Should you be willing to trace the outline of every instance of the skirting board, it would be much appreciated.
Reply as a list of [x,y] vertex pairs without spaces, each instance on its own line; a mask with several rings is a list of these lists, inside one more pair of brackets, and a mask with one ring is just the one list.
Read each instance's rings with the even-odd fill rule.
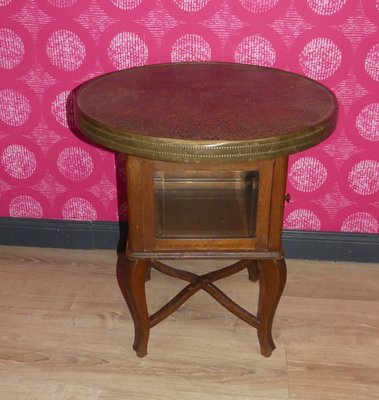
[[[126,242],[127,232],[127,222],[88,222],[53,220],[12,218],[0,217],[0,245],[44,247],[78,249],[122,249]],[[337,261],[372,262],[379,262],[379,235],[368,234],[285,230],[283,234],[283,245],[287,259],[313,259]]]

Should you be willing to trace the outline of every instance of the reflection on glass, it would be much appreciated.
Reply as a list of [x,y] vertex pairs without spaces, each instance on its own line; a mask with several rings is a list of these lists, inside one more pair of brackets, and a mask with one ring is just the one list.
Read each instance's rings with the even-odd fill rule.
[[255,237],[259,177],[258,172],[244,171],[229,171],[213,173],[208,171],[182,171],[178,172],[164,171],[155,171],[154,178],[155,212],[156,238],[242,238]]

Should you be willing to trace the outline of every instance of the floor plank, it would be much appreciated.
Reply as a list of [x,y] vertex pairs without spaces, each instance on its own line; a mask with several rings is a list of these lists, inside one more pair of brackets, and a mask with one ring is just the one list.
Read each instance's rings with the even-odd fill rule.
[[[132,350],[133,326],[115,277],[117,256],[115,252],[29,248],[0,246],[0,392],[6,400],[64,400],[163,399],[244,399],[326,400],[330,399],[365,400],[379,398],[379,265],[288,260],[288,282],[274,322],[274,336],[277,348],[269,359],[261,357],[255,330],[229,313],[204,292],[197,293],[174,314],[152,330],[147,357],[139,359]],[[239,303],[255,311],[259,286],[247,280],[247,273],[243,272],[216,283]],[[152,278],[147,284],[149,306],[153,311],[183,288],[183,283],[153,271]],[[190,260],[174,264],[197,273],[212,270],[215,263],[208,261],[198,265]]]

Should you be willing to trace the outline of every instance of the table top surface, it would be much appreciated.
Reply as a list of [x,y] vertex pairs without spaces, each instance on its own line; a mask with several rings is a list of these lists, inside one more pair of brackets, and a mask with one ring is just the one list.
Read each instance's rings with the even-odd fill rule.
[[202,63],[189,63],[160,64],[129,69],[104,75],[89,81],[80,87],[75,96],[75,113],[78,126],[88,137],[107,148],[141,157],[167,161],[206,163],[245,161],[282,156],[303,150],[318,144],[333,132],[337,118],[337,102],[333,93],[323,85],[299,75],[271,68],[231,63]]

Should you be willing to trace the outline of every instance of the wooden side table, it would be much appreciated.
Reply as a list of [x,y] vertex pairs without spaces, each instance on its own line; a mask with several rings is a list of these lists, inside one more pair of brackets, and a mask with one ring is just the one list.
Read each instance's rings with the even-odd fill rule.
[[[337,118],[337,102],[332,92],[314,81],[298,75],[270,68],[228,63],[181,63],[146,66],[103,75],[84,84],[76,94],[76,120],[79,127],[89,138],[106,147],[127,154],[126,162],[129,226],[128,241],[125,260],[126,276],[125,282],[127,301],[135,326],[134,348],[140,358],[146,355],[150,329],[167,317],[199,290],[204,290],[230,311],[257,329],[262,355],[268,357],[275,347],[272,337],[272,323],[286,280],[286,268],[281,242],[288,155],[318,144],[333,132]],[[189,285],[158,311],[149,316],[145,293],[145,283],[151,267],[165,274],[187,281]],[[259,281],[260,292],[256,314],[248,312],[219,290],[214,282],[246,268],[251,281]],[[239,259],[230,266],[202,275],[170,267],[158,260],[183,259]]]

